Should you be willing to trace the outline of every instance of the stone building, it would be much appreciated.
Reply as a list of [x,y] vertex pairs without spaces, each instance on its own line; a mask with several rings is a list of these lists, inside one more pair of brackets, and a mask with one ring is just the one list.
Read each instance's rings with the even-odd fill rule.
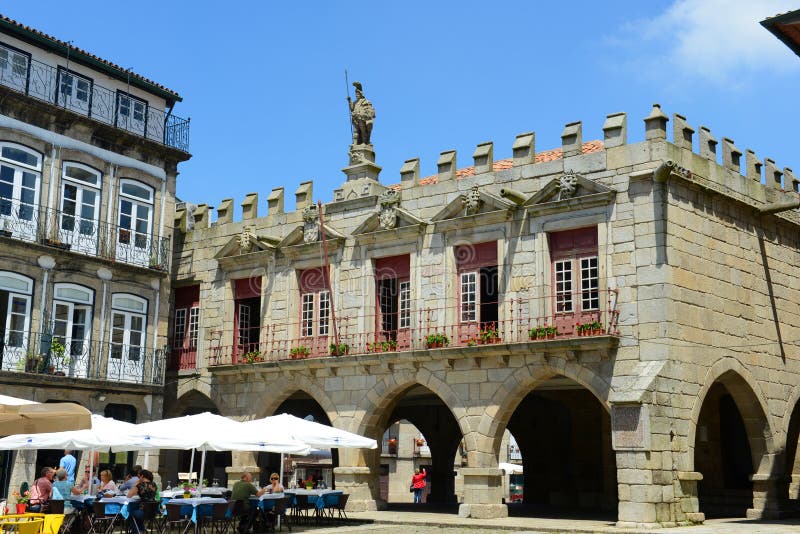
[[[441,152],[436,176],[421,178],[419,158],[404,162],[397,185],[382,184],[372,145],[351,145],[345,181],[328,204],[315,204],[310,181],[295,190],[295,211],[284,210],[284,188],[272,189],[263,214],[258,192],[241,200],[243,220],[233,220],[234,199],[223,200],[213,223],[208,205],[176,211],[173,270],[174,304],[172,340],[176,389],[170,391],[165,416],[207,409],[243,420],[288,411],[380,440],[395,421],[411,421],[425,437],[430,450],[429,501],[456,502],[454,459],[459,458],[459,514],[476,518],[506,515],[499,456],[506,429],[516,437],[524,464],[525,500],[539,508],[575,507],[614,514],[621,526],[702,523],[706,514],[772,518],[785,512],[798,495],[797,485],[790,485],[800,428],[799,377],[800,225],[798,181],[793,172],[713,134],[705,125],[695,129],[678,113],[670,118],[655,104],[630,143],[625,112],[607,116],[600,141],[584,142],[581,121],[564,127],[561,148],[537,153],[534,132],[519,134],[512,144],[512,158],[494,160],[492,142],[478,144],[470,167],[459,168],[456,151]],[[348,506],[354,510],[382,507],[380,451],[339,451],[333,454],[335,485],[351,494]],[[276,459],[238,453],[212,462],[218,473],[277,467]]]
[[[171,113],[181,97],[174,91],[78,48],[5,17],[0,17],[0,272],[0,341],[0,381],[3,393],[43,402],[74,401],[99,414],[139,422],[161,417],[170,295],[169,263],[171,259],[177,164],[188,159],[188,122]],[[35,468],[56,463],[64,451],[1,453],[2,493],[24,481],[33,481]],[[117,464],[116,475],[121,475],[127,461],[125,454],[101,461]]]

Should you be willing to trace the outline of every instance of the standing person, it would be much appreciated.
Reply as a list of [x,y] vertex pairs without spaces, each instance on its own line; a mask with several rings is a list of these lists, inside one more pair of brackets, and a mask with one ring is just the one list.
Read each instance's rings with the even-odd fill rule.
[[423,491],[426,486],[426,482],[425,479],[427,474],[425,468],[423,467],[421,473],[419,468],[415,469],[411,484],[414,490],[414,503],[422,503],[422,495]]
[[67,476],[67,481],[74,483],[75,481],[75,476],[77,461],[75,457],[71,454],[71,450],[65,448],[64,454],[59,463],[59,468],[65,469]]
[[249,472],[245,472],[241,475],[241,479],[233,485],[230,500],[241,500],[243,503],[242,509],[243,513],[240,518],[240,521],[237,529],[240,534],[245,534],[250,528],[255,514],[256,508],[250,506],[249,497],[254,495],[259,497],[267,491],[267,487],[257,490],[253,484],[253,475]]
[[356,81],[352,84],[355,88],[356,98],[353,102],[348,94],[347,100],[350,108],[353,130],[353,144],[358,145],[362,144],[367,145],[371,144],[371,133],[373,126],[375,115],[375,111],[371,102],[363,96],[363,91],[362,84]]

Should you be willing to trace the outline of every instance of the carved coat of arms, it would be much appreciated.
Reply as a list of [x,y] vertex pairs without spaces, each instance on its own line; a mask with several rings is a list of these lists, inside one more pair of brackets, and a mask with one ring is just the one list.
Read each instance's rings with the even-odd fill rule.
[[573,197],[576,192],[578,181],[578,175],[572,171],[568,171],[560,177],[558,187],[558,200],[562,200]]
[[304,243],[310,243],[318,241],[320,238],[320,233],[318,209],[316,205],[312,204],[312,205],[305,207],[302,212],[302,216],[304,221],[303,236]]
[[462,203],[464,207],[466,215],[472,215],[478,213],[481,206],[482,202],[479,191],[477,186],[473,186],[469,192],[462,196]]
[[393,189],[388,189],[381,194],[379,198],[379,203],[380,207],[379,216],[380,227],[383,229],[394,229],[397,225],[397,209],[399,206],[400,200],[400,192]]
[[255,238],[255,226],[250,225],[243,228],[242,232],[239,237],[240,254],[247,254],[253,251],[254,246],[253,242],[253,238]]

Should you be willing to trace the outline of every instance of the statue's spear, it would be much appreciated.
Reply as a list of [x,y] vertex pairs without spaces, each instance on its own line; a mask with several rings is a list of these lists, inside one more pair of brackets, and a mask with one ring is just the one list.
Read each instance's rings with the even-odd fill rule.
[[349,86],[348,73],[346,68],[344,71],[346,84],[346,88],[348,107],[348,121],[350,125],[351,137],[353,136],[353,126],[351,117],[352,113],[351,104],[351,99],[349,93]]

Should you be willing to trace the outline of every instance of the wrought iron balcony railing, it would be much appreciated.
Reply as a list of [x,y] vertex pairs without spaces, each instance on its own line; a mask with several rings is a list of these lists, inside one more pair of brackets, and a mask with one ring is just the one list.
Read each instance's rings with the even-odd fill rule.
[[[338,319],[339,340],[337,346],[331,325],[324,336],[296,337],[302,326],[297,323],[271,324],[258,328],[210,332],[207,366],[212,366],[335,356],[339,357],[369,353],[396,352],[453,347],[479,347],[489,345],[542,342],[596,335],[616,335],[616,292],[593,290],[588,301],[599,302],[604,293],[608,298],[608,305],[605,310],[595,309],[576,311],[574,307],[587,297],[586,292],[569,295],[560,294],[558,298],[570,303],[570,310],[545,316],[531,316],[528,311],[540,305],[542,300],[554,303],[553,297],[537,299],[513,299],[504,303],[481,303],[483,315],[496,314],[499,307],[504,309],[504,319],[485,321],[459,321],[463,308],[458,306],[446,308],[425,308],[403,318],[407,326],[400,327],[399,317],[376,316],[344,317]],[[376,325],[365,332],[358,325]]]
[[4,46],[0,45],[0,84],[20,93],[156,142],[188,152],[189,146],[189,120],[180,118],[166,111],[152,107],[145,101],[129,95],[129,91],[114,90],[101,86],[74,72],[37,61]]
[[63,351],[57,350],[50,335],[41,335],[12,331],[5,334],[0,347],[0,370],[5,371],[30,373],[70,379],[82,379],[103,380],[150,385],[163,385],[166,356],[165,350],[119,343],[99,342],[84,340],[62,340]]
[[169,237],[155,238],[151,234],[112,224],[101,223],[96,219],[87,219],[71,212],[50,209],[0,197],[0,235],[23,241],[34,242],[60,249],[128,264],[164,271],[168,271],[171,252],[171,242]]

